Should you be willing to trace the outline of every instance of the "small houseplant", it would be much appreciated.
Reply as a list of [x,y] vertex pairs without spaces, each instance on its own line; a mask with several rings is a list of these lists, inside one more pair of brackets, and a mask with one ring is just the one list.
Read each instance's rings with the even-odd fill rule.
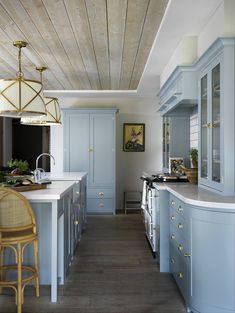
[[199,167],[198,166],[198,149],[194,148],[191,148],[190,151],[190,155],[192,163],[192,167],[195,168]]
[[17,175],[25,173],[29,171],[29,163],[25,160],[12,159],[7,163],[9,168],[11,169],[11,173]]

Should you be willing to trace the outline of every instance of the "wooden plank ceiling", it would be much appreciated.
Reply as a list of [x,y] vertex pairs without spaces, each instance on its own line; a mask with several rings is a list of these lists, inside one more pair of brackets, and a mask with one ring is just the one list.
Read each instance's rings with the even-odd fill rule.
[[49,69],[43,74],[44,88],[58,90],[136,90],[148,56],[167,5],[168,0],[0,0],[0,78],[15,77],[18,67],[17,55],[18,51],[12,44],[14,40],[26,40],[29,44],[22,52],[22,65],[25,78],[39,79],[39,75],[35,70],[36,66],[45,66]]

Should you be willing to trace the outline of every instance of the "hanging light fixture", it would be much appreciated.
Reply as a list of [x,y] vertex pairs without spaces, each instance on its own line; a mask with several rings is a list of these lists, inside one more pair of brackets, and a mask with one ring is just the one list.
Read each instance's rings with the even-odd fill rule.
[[[59,104],[58,99],[53,97],[44,97],[44,101],[46,106],[46,116],[32,117],[27,117],[21,118],[21,124],[27,125],[42,126],[61,125],[61,116]],[[46,70],[46,67],[36,67],[36,70],[40,72],[41,82],[42,84],[42,72]]]
[[0,116],[15,117],[19,118],[23,116],[37,116],[46,115],[46,111],[45,106],[42,89],[42,83],[38,81],[25,79],[22,71],[21,64],[21,49],[27,46],[27,43],[23,41],[16,41],[12,44],[19,49],[18,56],[19,66],[19,70],[17,73],[17,77],[13,78],[5,79],[0,79]]

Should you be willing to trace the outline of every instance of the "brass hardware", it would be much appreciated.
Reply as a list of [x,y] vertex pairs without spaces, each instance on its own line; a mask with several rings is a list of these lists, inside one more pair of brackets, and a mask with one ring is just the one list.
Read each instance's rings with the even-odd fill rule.
[[183,272],[179,272],[178,275],[178,277],[182,279],[183,277]]
[[100,202],[99,207],[104,207],[104,205],[105,204],[101,203]]
[[73,224],[78,225],[79,223],[79,221],[77,220],[73,222],[75,223]]
[[175,263],[175,259],[173,258],[171,258],[171,263],[174,264]]
[[175,220],[175,216],[173,214],[171,217],[171,220]]
[[178,249],[179,251],[183,251],[183,246],[180,244],[179,243]]
[[213,128],[213,127],[212,123],[207,123],[207,128],[211,128],[209,129]]
[[188,253],[184,253],[184,257],[190,257],[192,256]]
[[181,223],[179,223],[178,226],[179,229],[183,229],[183,224]]
[[172,241],[173,240],[175,239],[175,235],[173,233],[171,236]]
[[183,212],[184,209],[180,206],[179,206],[177,210],[179,212]]
[[99,192],[98,195],[102,197],[104,196],[104,192]]
[[172,207],[173,206],[175,205],[175,201],[173,199],[171,202]]
[[13,44],[14,46],[20,49],[21,48],[26,47],[28,43],[23,41],[14,41]]

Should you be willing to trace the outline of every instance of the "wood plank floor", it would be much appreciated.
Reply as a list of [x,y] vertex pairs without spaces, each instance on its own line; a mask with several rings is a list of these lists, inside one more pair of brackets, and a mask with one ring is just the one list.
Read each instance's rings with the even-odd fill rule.
[[[41,294],[39,299],[34,297],[33,288],[27,287],[25,294],[25,303],[23,306],[23,313],[122,313],[181,313],[185,312],[184,304],[173,278],[170,274],[160,273],[152,256],[145,238],[141,214],[129,214],[127,215],[105,216],[89,216],[87,228],[77,249],[74,261],[70,269],[65,285],[60,287],[59,294],[58,303],[55,304],[50,302],[50,290],[48,286],[42,286],[40,290]],[[5,291],[0,297],[0,313],[7,313],[16,312],[16,307],[14,304],[14,297]]]

